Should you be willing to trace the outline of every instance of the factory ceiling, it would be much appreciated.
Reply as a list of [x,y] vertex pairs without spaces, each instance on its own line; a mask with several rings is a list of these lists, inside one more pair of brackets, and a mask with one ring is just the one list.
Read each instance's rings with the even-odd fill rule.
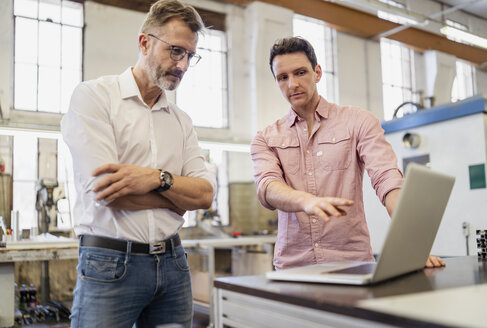
[[[375,0],[337,0],[333,1],[315,0],[259,0],[263,2],[276,5],[290,9],[299,14],[323,20],[330,26],[340,31],[365,38],[376,39],[386,37],[403,43],[418,51],[435,50],[450,54],[470,62],[480,69],[487,70],[487,49],[456,42],[448,39],[442,35],[428,31],[419,27],[406,25],[401,25],[378,17],[374,14],[360,9],[360,6],[354,6],[354,2],[379,2]],[[443,10],[455,11],[461,10],[487,21],[487,0],[442,0],[437,2],[443,4]],[[96,2],[128,9],[147,12],[153,0],[92,0]],[[219,2],[229,3],[241,6],[246,6],[254,1],[251,0],[215,0]]]
[[436,1],[445,5],[454,7],[455,6],[462,5],[466,4],[465,8],[460,9],[471,15],[473,15],[483,19],[487,20],[487,0],[467,0],[469,1],[463,0],[436,0]]

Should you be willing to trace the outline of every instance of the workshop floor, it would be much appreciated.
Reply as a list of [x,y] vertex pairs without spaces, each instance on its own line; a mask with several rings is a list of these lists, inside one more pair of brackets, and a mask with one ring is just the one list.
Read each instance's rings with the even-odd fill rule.
[[193,319],[193,323],[192,327],[195,328],[205,328],[208,326],[209,322],[209,317],[208,315],[204,313],[200,313],[195,310],[194,316]]
[[[202,312],[198,310],[198,307],[195,307],[193,322],[192,328],[205,328],[208,326],[209,322],[209,317],[207,313]],[[20,327],[24,328],[70,328],[69,323],[54,323],[52,324],[42,324],[24,325]]]

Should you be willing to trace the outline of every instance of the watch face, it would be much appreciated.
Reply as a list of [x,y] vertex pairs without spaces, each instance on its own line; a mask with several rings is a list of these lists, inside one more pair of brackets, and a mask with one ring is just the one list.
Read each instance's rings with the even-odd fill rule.
[[161,186],[159,187],[163,188],[166,183],[164,180],[164,175],[165,175],[163,171],[162,170],[159,176],[159,179],[161,179]]
[[161,177],[160,175],[161,181],[161,186],[158,188],[157,189],[158,192],[166,191],[166,190],[170,189],[173,183],[173,178],[171,174],[168,172],[166,171],[162,172],[161,170]]
[[173,178],[172,176],[169,172],[165,171],[164,174],[163,180],[164,184],[167,188],[166,190],[170,188],[172,186],[173,182]]
[[154,191],[158,192],[162,192],[167,190],[170,189],[173,184],[173,177],[171,173],[167,171],[162,171],[161,169],[160,176],[160,182],[161,180],[160,186],[154,189]]

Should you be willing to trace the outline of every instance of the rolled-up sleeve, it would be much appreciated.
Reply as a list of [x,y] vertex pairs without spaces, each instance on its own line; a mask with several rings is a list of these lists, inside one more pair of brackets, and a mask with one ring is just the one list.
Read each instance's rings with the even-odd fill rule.
[[279,159],[277,155],[268,145],[263,131],[259,131],[257,135],[254,138],[251,144],[251,155],[253,163],[254,173],[254,179],[256,186],[258,199],[263,206],[271,210],[275,210],[276,209],[266,202],[266,189],[270,182],[275,181],[279,181],[285,183],[282,167]]
[[75,88],[71,100],[69,110],[64,116],[61,122],[61,130],[64,141],[70,150],[73,160],[75,175],[76,180],[81,192],[89,194],[94,198],[96,194],[91,191],[96,181],[103,176],[95,177],[91,174],[95,168],[107,163],[118,163],[117,148],[113,128],[110,122],[110,116],[107,101],[100,92],[93,91],[89,85],[82,83]]
[[385,200],[386,196],[389,192],[402,186],[403,176],[397,165],[397,158],[391,146],[384,136],[384,130],[381,128],[379,120],[369,112],[362,111],[363,115],[360,115],[359,130],[359,135],[357,149],[359,155],[371,180],[372,185],[375,190],[377,195],[381,202],[385,205]]
[[210,172],[205,164],[205,161],[198,141],[197,134],[193,126],[190,118],[187,116],[184,124],[184,128],[187,132],[185,138],[183,153],[183,160],[182,175],[185,176],[205,179],[211,184],[213,191],[213,198],[217,190],[216,172]]

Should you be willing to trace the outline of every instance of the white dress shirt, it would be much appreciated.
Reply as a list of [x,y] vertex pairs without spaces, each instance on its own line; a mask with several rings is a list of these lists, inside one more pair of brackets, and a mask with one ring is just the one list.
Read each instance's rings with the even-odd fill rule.
[[74,89],[68,112],[61,121],[61,129],[63,137],[71,152],[73,161],[75,185],[78,196],[74,208],[75,235],[89,234],[129,240],[145,243],[163,240],[176,234],[182,226],[184,220],[179,214],[167,209],[154,209],[131,211],[108,208],[105,202],[97,202],[92,187],[101,177],[93,177],[92,173],[95,168],[107,163],[131,164],[139,166],[165,170],[177,175],[203,178],[209,181],[216,191],[216,179],[207,170],[190,117],[175,105],[168,102],[164,91],[152,109],[144,103],[130,67],[119,76],[107,76],[94,80],[83,82]]

